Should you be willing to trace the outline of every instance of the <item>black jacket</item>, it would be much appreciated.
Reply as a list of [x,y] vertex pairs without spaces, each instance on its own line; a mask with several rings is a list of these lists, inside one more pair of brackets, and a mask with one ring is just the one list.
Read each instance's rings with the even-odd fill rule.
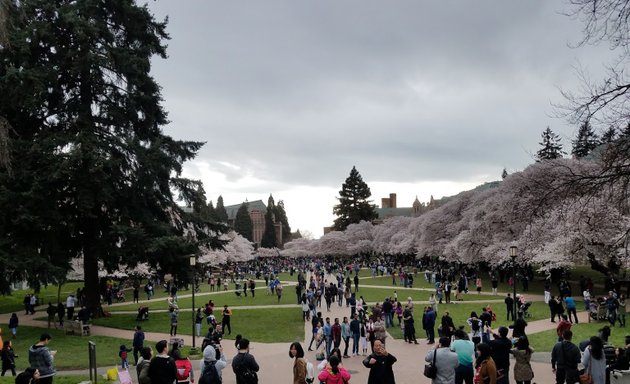
[[[370,369],[368,384],[395,384],[395,380],[392,366],[398,360],[393,355],[389,354],[386,356],[377,355],[373,353],[366,357],[363,361],[364,366]],[[376,363],[372,365],[369,362],[371,358],[375,358]]]
[[553,368],[567,369],[576,370],[578,365],[581,359],[581,354],[579,348],[574,344],[568,341],[563,341],[556,343],[552,350],[551,363]]
[[148,375],[151,380],[151,384],[173,384],[176,380],[176,369],[175,360],[169,356],[158,355],[152,359],[149,366],[149,370]]

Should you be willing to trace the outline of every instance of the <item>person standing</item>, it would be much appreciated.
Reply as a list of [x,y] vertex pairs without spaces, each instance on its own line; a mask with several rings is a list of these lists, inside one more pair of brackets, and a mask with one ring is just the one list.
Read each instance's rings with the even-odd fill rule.
[[343,357],[348,359],[349,355],[348,357],[349,340],[352,335],[352,331],[351,331],[349,322],[347,317],[344,317],[342,322],[341,325],[341,337],[345,345]]
[[561,384],[566,383],[571,384],[579,382],[578,364],[581,362],[581,354],[579,348],[571,342],[573,334],[569,329],[563,332],[563,340],[556,343],[552,350],[551,359],[552,372],[556,375],[556,384]]
[[467,334],[461,329],[457,329],[454,334],[455,341],[451,345],[450,349],[457,354],[458,360],[458,365],[455,370],[455,383],[460,384],[464,383],[469,384],[473,384],[474,371],[473,367],[474,343],[470,341]]
[[138,379],[138,384],[151,384],[151,381],[148,375],[150,363],[152,356],[152,352],[151,348],[147,347],[143,347],[140,353],[141,356],[136,365],[136,371]]
[[239,343],[239,347],[237,355],[232,360],[232,368],[236,378],[236,384],[254,384],[258,382],[257,373],[259,370],[259,366],[254,357],[254,356],[249,353],[249,340],[244,338]]
[[144,333],[141,328],[141,326],[137,325],[135,329],[134,335],[132,343],[133,353],[135,365],[136,365],[137,367],[139,358],[138,356],[139,354],[142,350],[144,346],[143,344],[145,339],[145,337]]
[[330,318],[326,317],[324,326],[323,327],[323,334],[325,341],[325,354],[327,360],[329,357],[330,351],[332,348],[332,326],[330,323]]
[[450,348],[451,342],[450,337],[441,337],[436,348],[429,350],[425,358],[425,362],[433,363],[437,370],[436,378],[432,379],[432,384],[451,384],[455,382],[455,368],[459,365],[457,354],[451,351]]
[[290,358],[294,359],[293,370],[293,384],[303,384],[306,382],[307,366],[306,361],[304,358],[304,350],[299,342],[294,342],[290,345],[289,354]]
[[157,356],[153,357],[148,368],[148,376],[150,379],[151,384],[173,384],[177,378],[177,372],[175,360],[168,355],[167,342],[166,340],[160,340],[156,345]]
[[389,354],[385,348],[385,345],[379,340],[374,341],[374,352],[368,356],[363,361],[363,365],[371,370],[370,371],[367,384],[395,384],[395,379],[392,366],[397,360],[393,355]]
[[[574,322],[576,324],[580,323],[579,322],[578,317],[576,311],[576,304],[572,296],[569,295],[564,299],[567,311],[568,319],[570,322]],[[573,319],[572,320],[572,315],[573,315]],[[574,318],[575,321],[573,321]]]
[[353,340],[352,351],[352,356],[357,356],[359,353],[359,344],[361,328],[361,324],[358,319],[358,315],[355,313],[352,320],[349,325],[351,334]]
[[50,351],[48,346],[52,337],[47,333],[43,333],[40,337],[39,342],[33,345],[29,349],[29,361],[30,367],[39,371],[40,373],[40,378],[37,384],[53,384],[53,378],[56,373],[54,366],[54,356],[57,351]]
[[171,307],[170,310],[170,336],[176,336],[177,332],[178,318],[178,310],[175,308]]
[[341,362],[340,358],[335,355],[331,355],[330,360],[326,365],[321,371],[318,376],[318,380],[322,383],[327,384],[337,384],[341,381],[343,383],[348,383],[351,378],[350,373],[346,369],[341,366]]
[[511,354],[513,354],[515,358],[514,373],[514,378],[517,384],[531,384],[531,380],[533,379],[534,375],[530,360],[534,351],[529,345],[527,337],[523,336],[518,338],[514,349],[511,350]]
[[69,321],[75,320],[74,319],[74,311],[76,303],[75,296],[71,294],[67,297],[66,301],[67,317]]
[[334,318],[334,324],[332,325],[332,329],[333,347],[335,348],[339,348],[341,341],[342,337],[341,330],[341,326],[338,318]]
[[435,325],[436,315],[431,306],[428,306],[425,311],[422,318],[423,328],[426,332],[428,341],[427,344],[434,344],[435,334]]
[[489,344],[491,348],[491,356],[494,361],[498,371],[502,371],[503,375],[497,378],[497,384],[509,384],[510,353],[512,346],[512,342],[507,337],[509,331],[507,327],[501,326],[498,330],[498,334],[493,333],[491,329],[489,329],[494,338]]
[[133,291],[133,303],[139,303],[139,286],[135,285],[134,284]]
[[231,324],[230,320],[231,320],[232,313],[231,309],[229,309],[227,304],[225,304],[222,313],[222,319],[221,323],[223,332],[224,334],[227,328],[228,331],[228,335],[231,335]]
[[64,317],[66,312],[64,306],[61,302],[58,302],[57,307],[57,314],[59,321],[59,326],[62,327],[63,327],[64,323]]
[[515,320],[514,307],[514,299],[512,298],[510,293],[508,293],[504,301],[506,308],[507,316],[507,320],[510,320],[510,316],[512,320]]
[[495,363],[491,355],[491,348],[488,344],[484,343],[479,343],[477,346],[477,357],[475,365],[475,368],[478,372],[479,382],[486,384],[497,384],[497,368]]
[[596,336],[592,336],[590,339],[590,345],[585,350],[583,356],[582,354],[581,362],[586,372],[592,376],[593,384],[606,384],[606,360],[603,349],[603,343],[602,339]]

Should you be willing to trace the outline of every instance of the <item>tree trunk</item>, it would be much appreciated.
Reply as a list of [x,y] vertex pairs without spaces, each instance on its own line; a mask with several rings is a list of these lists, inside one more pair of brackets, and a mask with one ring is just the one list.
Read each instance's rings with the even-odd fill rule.
[[606,265],[597,260],[595,255],[589,251],[588,256],[587,256],[592,269],[601,273],[607,276],[611,273],[611,269]]

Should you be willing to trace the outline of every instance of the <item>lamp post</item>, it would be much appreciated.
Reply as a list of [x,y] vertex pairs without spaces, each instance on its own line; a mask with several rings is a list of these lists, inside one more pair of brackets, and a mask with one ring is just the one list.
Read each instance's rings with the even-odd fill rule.
[[192,354],[196,354],[196,340],[195,325],[196,321],[195,302],[195,276],[196,256],[192,254],[189,258],[189,263],[191,267],[192,271],[192,346],[190,352]]
[[516,291],[516,267],[517,247],[512,245],[509,249],[512,262],[512,267],[513,271],[512,275],[513,281],[512,280],[513,286],[513,303],[514,301],[513,310],[513,318],[514,322],[516,320],[517,308],[518,302],[517,304]]

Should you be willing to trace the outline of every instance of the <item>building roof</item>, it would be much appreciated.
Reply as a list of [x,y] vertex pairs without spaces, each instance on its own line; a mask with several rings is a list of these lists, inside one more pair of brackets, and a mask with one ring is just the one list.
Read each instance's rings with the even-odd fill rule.
[[[255,210],[260,211],[266,214],[266,206],[262,200],[256,200],[254,201],[246,202],[248,208],[248,212],[251,212]],[[228,219],[231,220],[235,219],[236,214],[242,203],[234,205],[225,206],[226,211],[228,215]]]
[[403,207],[399,208],[375,208],[379,219],[383,219],[392,217],[401,216],[406,216],[410,217],[413,216],[413,208],[409,207]]

